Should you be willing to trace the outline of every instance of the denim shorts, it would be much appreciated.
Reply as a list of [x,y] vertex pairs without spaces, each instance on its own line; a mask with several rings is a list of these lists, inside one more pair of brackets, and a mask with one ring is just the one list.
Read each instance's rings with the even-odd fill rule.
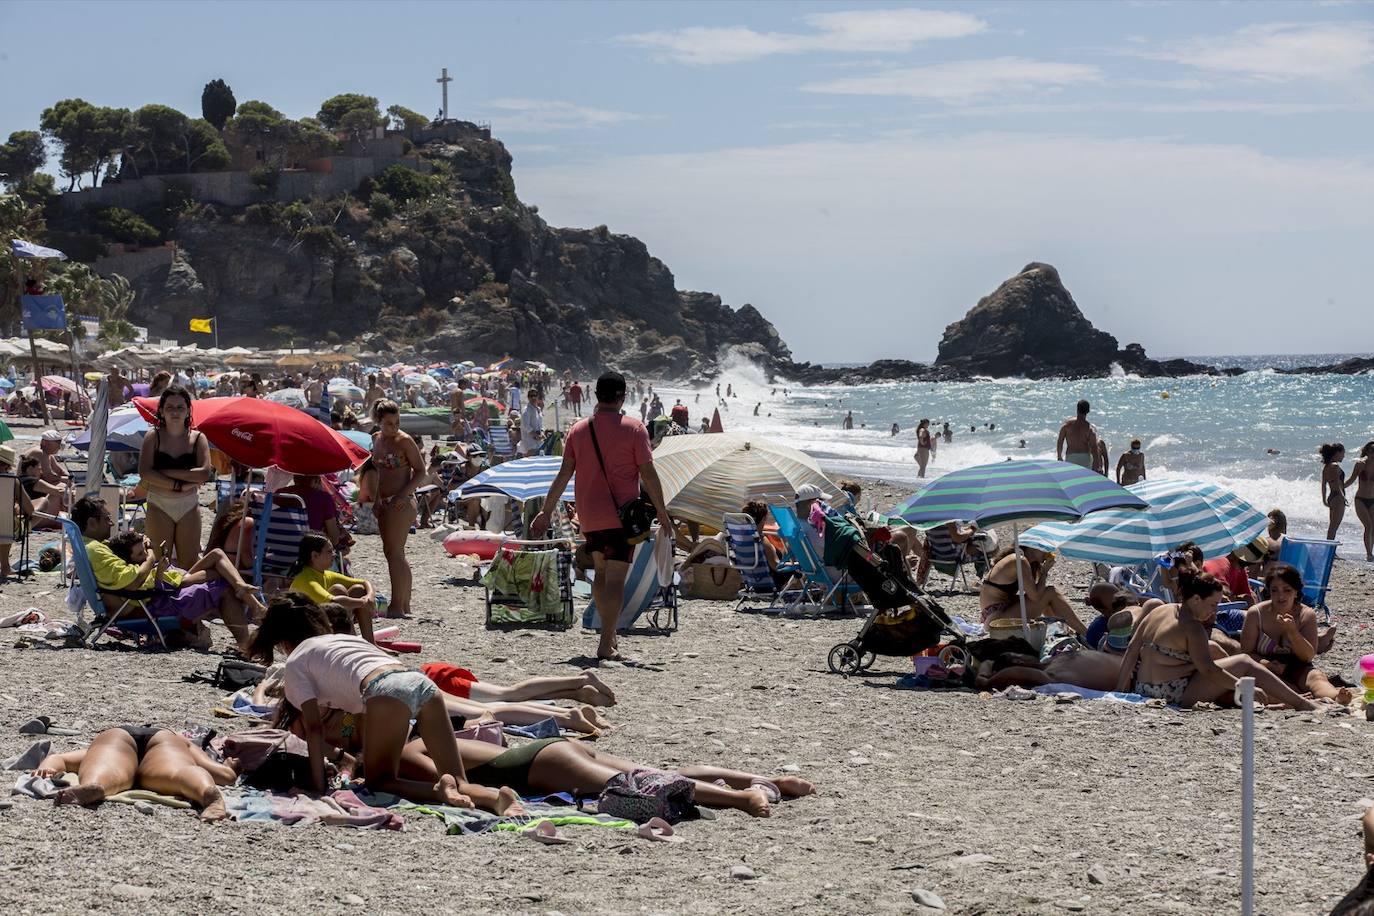
[[361,695],[364,702],[375,697],[386,697],[398,700],[406,704],[410,711],[412,717],[417,717],[420,710],[427,702],[439,694],[439,689],[430,679],[420,672],[398,669],[383,672],[368,683],[363,690]]

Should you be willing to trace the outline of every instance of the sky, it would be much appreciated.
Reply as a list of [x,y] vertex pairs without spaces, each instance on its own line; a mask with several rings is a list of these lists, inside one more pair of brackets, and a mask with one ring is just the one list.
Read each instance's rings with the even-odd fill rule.
[[716,292],[731,306],[750,302],[776,325],[798,359],[827,362],[933,358],[943,329],[1029,261],[1052,262],[1088,319],[1125,343],[1138,340],[1154,355],[1374,351],[1369,272],[1374,254],[1374,4],[1366,2],[870,3],[723,2],[557,3],[32,3],[0,2],[0,134],[36,128],[41,109],[66,96],[131,108],[157,101],[196,115],[204,82],[223,77],[241,101],[258,98],[295,117],[310,115],[332,94],[355,90],[427,113],[438,112],[440,67],[450,70],[450,116],[488,122],[513,153],[518,194],[554,226],[606,226],[638,237],[674,272],[679,288]]

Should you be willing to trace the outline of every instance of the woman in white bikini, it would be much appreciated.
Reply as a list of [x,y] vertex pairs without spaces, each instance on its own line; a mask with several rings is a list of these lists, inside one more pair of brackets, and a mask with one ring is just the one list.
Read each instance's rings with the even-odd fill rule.
[[209,445],[203,434],[190,428],[192,396],[183,386],[173,384],[160,395],[157,412],[157,427],[142,440],[138,472],[148,492],[146,533],[153,544],[173,544],[179,567],[188,568],[199,559],[202,529],[199,508],[199,487],[215,476],[209,455]]

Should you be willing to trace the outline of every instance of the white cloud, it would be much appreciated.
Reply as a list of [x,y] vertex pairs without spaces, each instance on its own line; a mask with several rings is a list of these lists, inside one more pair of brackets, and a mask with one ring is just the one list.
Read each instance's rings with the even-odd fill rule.
[[[1367,293],[1363,267],[1374,238],[1374,160],[1276,158],[1244,146],[1129,139],[984,133],[975,135],[894,137],[867,142],[814,142],[668,155],[624,157],[516,170],[520,191],[555,225],[606,225],[639,236],[674,272],[680,288],[714,290],[735,305],[750,301],[775,323],[801,359],[931,358],[943,328],[1029,260],[1054,262],[1087,315],[1124,341],[1139,340],[1155,354],[1180,353],[1180,332],[1222,328],[1233,352],[1272,352],[1277,345],[1311,353],[1326,349],[1325,328],[1293,319],[1314,300],[1358,301]],[[863,311],[859,325],[845,319],[856,307]],[[1246,321],[1228,321],[1242,307]]]
[[496,111],[491,115],[494,131],[516,133],[596,128],[655,117],[627,112],[577,105],[566,101],[517,98],[505,98],[488,101],[485,106]]
[[1175,61],[1202,69],[1234,74],[1262,81],[1285,82],[1304,79],[1343,80],[1358,76],[1374,64],[1374,23],[1269,23],[1248,26],[1228,35],[1195,38],[1159,52],[1148,53],[1144,56]]
[[913,68],[881,70],[876,73],[809,84],[801,88],[810,92],[857,95],[902,96],[954,103],[966,102],[979,97],[1025,91],[1058,89],[1071,85],[1101,81],[1101,73],[1096,67],[1082,64],[1047,62],[1014,57],[1005,57],[985,60],[967,60]]
[[747,27],[693,27],[616,36],[618,42],[651,50],[664,58],[681,63],[706,66],[742,62],[774,55],[810,52],[898,52],[908,50],[917,43],[928,40],[964,37],[983,31],[987,24],[978,17],[963,13],[918,9],[894,9],[890,10],[853,10],[812,14],[802,18],[816,30],[808,33],[761,32]]

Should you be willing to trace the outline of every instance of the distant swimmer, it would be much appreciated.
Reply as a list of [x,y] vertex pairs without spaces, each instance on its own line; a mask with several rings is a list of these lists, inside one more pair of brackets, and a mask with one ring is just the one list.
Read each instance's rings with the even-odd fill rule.
[[976,426],[971,425],[970,428],[970,433],[975,433],[977,430]]
[[854,420],[852,415],[852,411],[848,411],[842,423],[842,428],[846,430],[852,430],[854,427]]
[[1024,449],[1027,447],[1025,439],[1020,439],[1019,446],[1020,449]]
[[1099,438],[1097,445],[1097,449],[1096,456],[1094,461],[1093,470],[1105,477],[1110,477],[1110,470],[1109,447],[1105,439]]
[[898,424],[894,422],[891,427],[890,434],[892,437],[896,437],[899,433],[900,429]]
[[718,400],[721,396],[721,388],[720,383],[717,383],[715,387],[715,393]]
[[775,396],[777,392],[776,386],[770,390],[770,396]]
[[942,433],[945,443],[952,443],[953,433],[949,423],[945,422],[943,425]]
[[1079,400],[1076,406],[1077,415],[1074,419],[1066,420],[1060,428],[1056,445],[1056,460],[1068,461],[1088,469],[1093,469],[1098,452],[1096,431],[1087,419],[1091,404],[1086,400]]
[[1273,448],[1266,448],[1265,452],[1269,455],[1274,455],[1276,456],[1281,454],[1280,450]]
[[733,391],[732,384],[727,384],[726,391],[726,397],[736,397]]
[[758,416],[760,412],[761,402],[757,402],[755,407],[753,411],[753,415]]
[[1119,485],[1128,486],[1146,478],[1145,457],[1141,448],[1141,439],[1135,438],[1131,440],[1129,450],[1122,453],[1116,465],[1116,480]]

